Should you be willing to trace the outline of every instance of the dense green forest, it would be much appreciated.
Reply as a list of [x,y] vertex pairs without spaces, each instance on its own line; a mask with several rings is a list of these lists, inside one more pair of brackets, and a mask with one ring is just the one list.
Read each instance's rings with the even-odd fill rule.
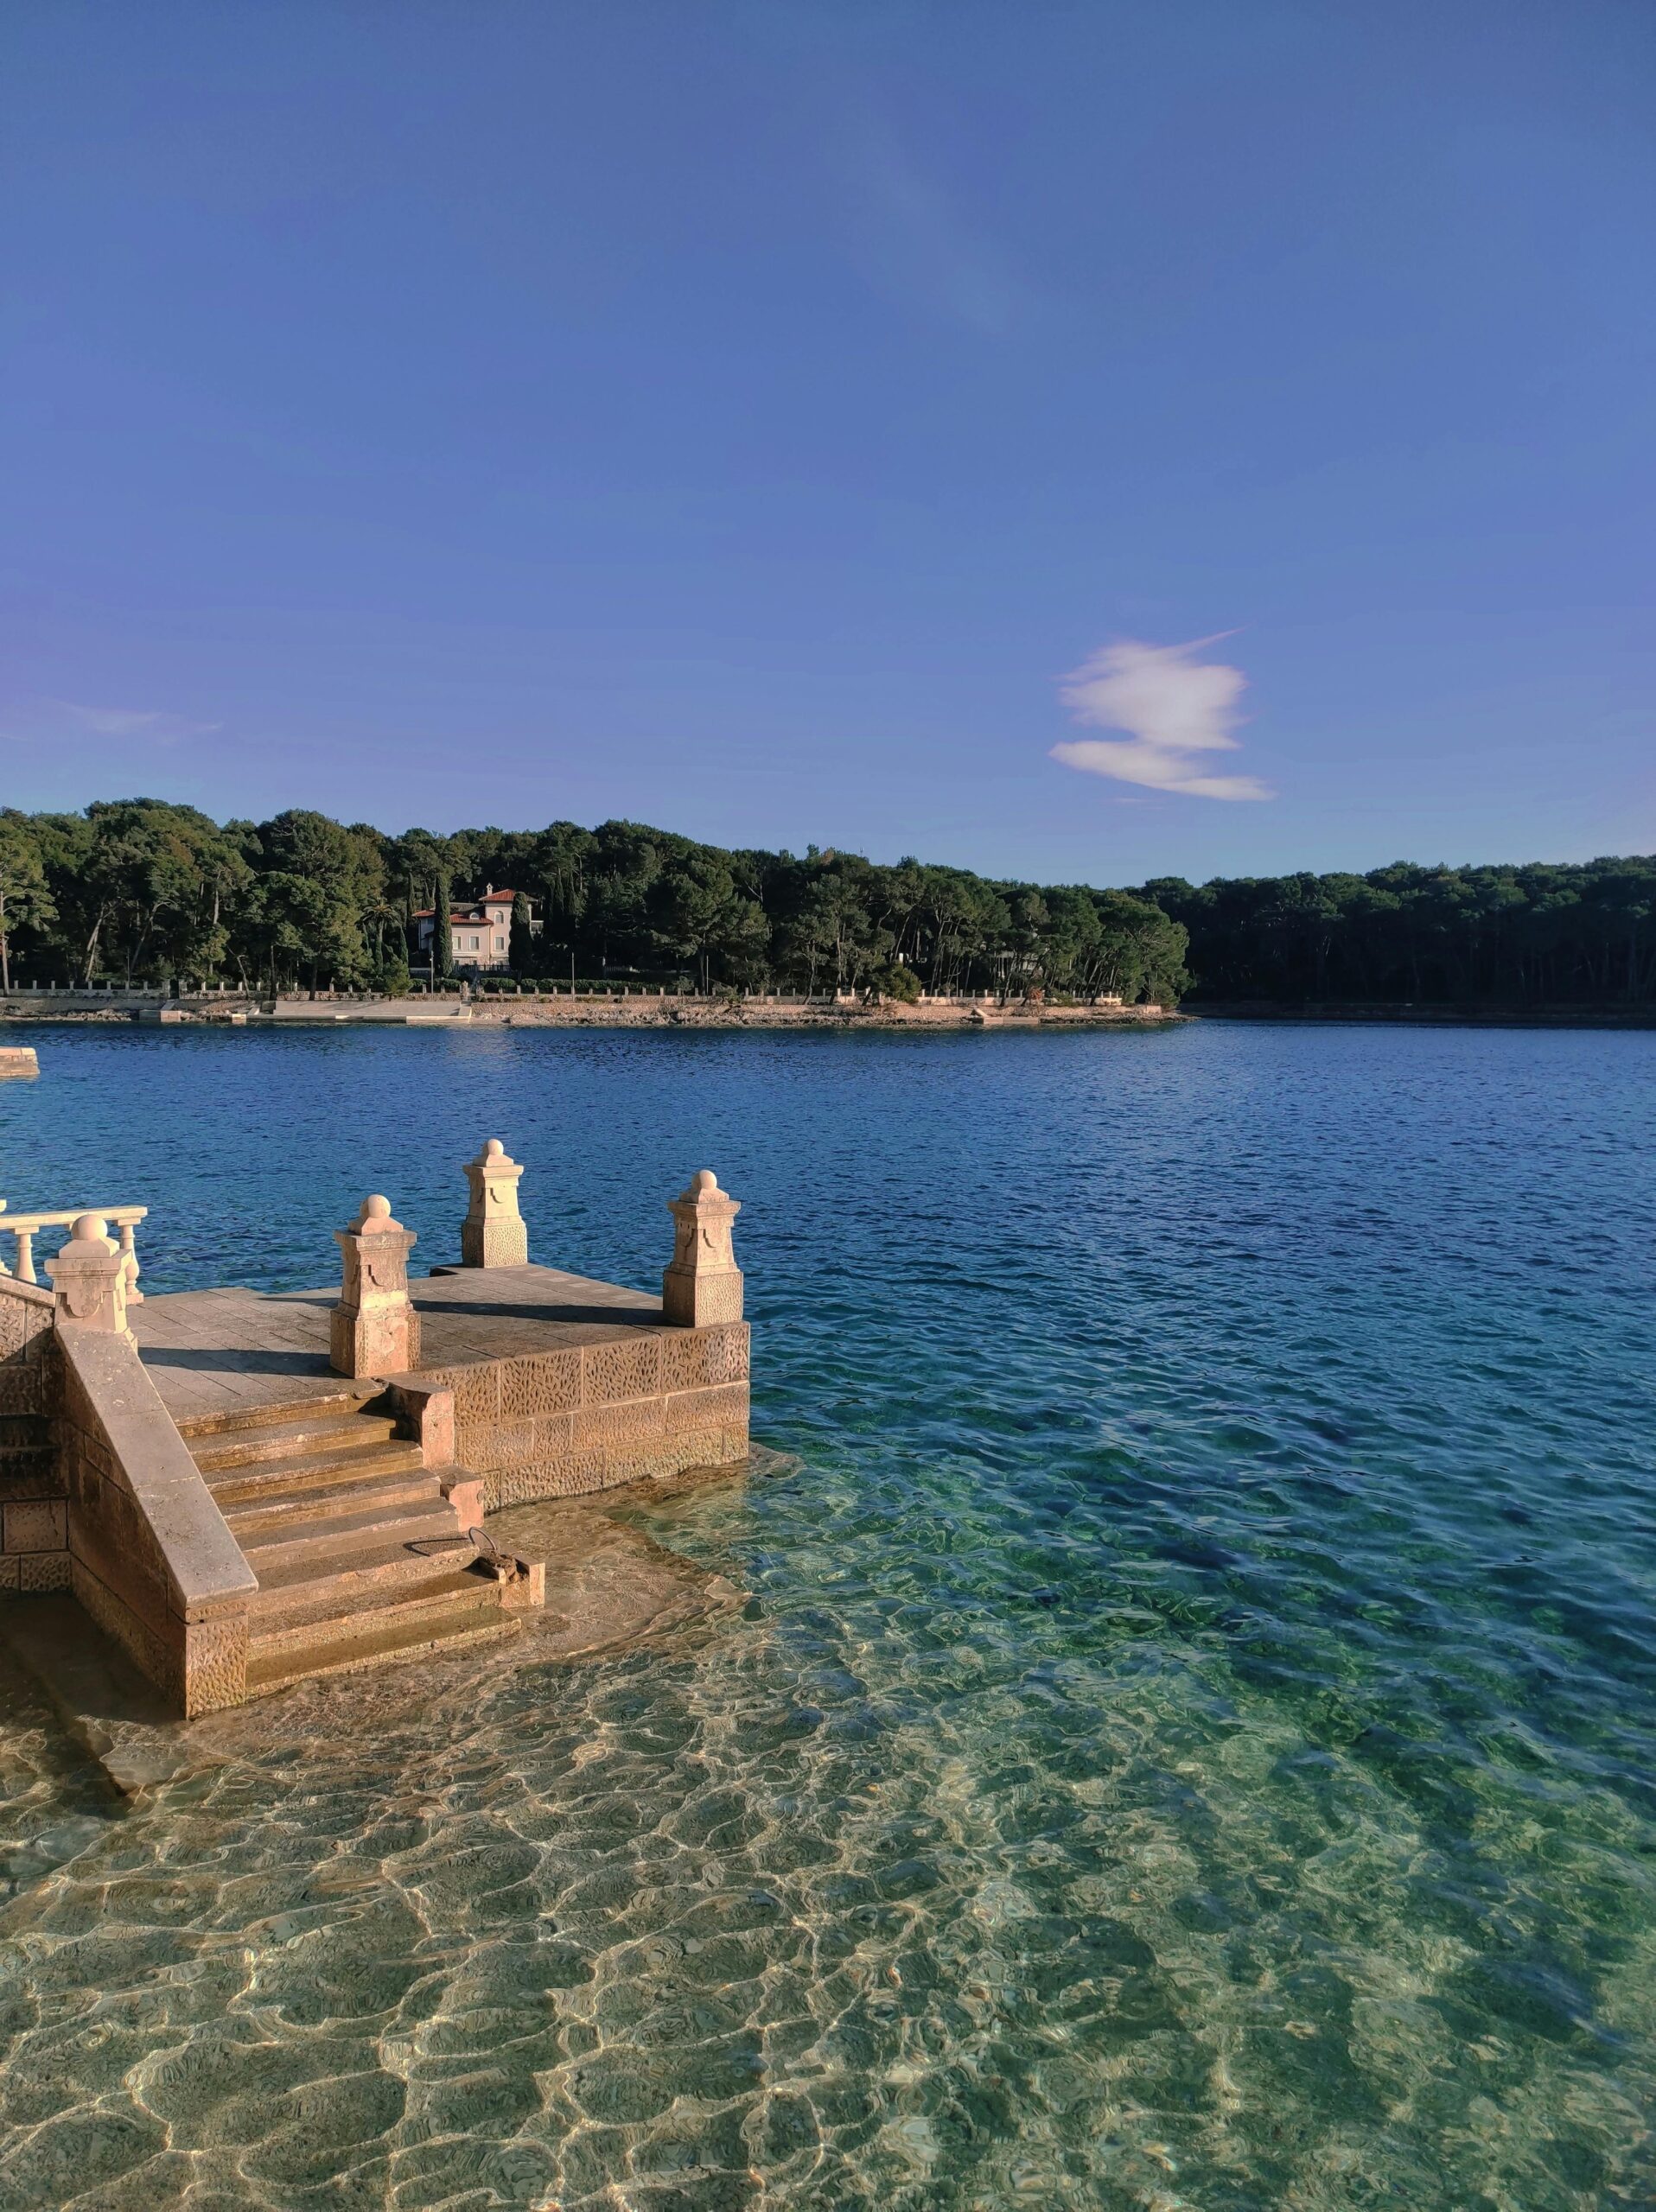
[[706,988],[1028,993],[1172,1002],[1193,991],[1207,1001],[1540,1004],[1635,1002],[1656,998],[1656,858],[1455,868],[1399,864],[1367,874],[1213,880],[1198,887],[1175,878],[1119,890],[997,880],[908,858],[884,867],[845,852],[727,850],[632,823],[389,835],[305,810],[220,825],[187,806],[143,799],[99,803],[75,814],[0,812],[0,982],[234,982],[264,991],[325,985],[408,988],[415,914],[503,884],[521,895],[510,942],[515,972],[541,981],[650,980]]
[[1282,878],[1218,879],[1197,887],[1180,879],[1159,879],[1139,887],[1137,895],[1154,902],[1188,931],[1188,962],[1202,996],[1209,1001],[1509,1006],[1626,1005],[1656,1000],[1656,855],[1587,861],[1430,868],[1399,862],[1364,874],[1300,873]]

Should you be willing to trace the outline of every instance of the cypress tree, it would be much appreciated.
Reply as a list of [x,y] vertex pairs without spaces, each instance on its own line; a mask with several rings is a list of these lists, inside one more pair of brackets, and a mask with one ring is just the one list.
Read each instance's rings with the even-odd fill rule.
[[432,939],[432,954],[435,977],[440,981],[453,970],[453,950],[450,923],[451,893],[449,876],[445,871],[437,876],[434,896],[435,911]]
[[531,973],[536,957],[535,941],[530,928],[530,903],[525,894],[519,893],[514,897],[511,918],[509,942],[509,958],[511,969],[515,975],[521,976]]

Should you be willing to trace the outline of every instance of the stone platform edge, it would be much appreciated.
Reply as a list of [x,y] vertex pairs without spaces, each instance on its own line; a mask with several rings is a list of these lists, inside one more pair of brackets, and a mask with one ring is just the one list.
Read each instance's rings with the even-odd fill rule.
[[417,1429],[424,1405],[437,1392],[452,1395],[453,1460],[480,1480],[485,1510],[596,1491],[696,1468],[739,1465],[749,1456],[749,1325],[736,1321],[689,1329],[668,1326],[637,1330],[626,1339],[434,1368],[384,1377],[388,1402]]

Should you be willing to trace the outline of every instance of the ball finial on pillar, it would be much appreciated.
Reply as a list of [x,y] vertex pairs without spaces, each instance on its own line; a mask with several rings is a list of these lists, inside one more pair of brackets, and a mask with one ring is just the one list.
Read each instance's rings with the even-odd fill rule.
[[44,1266],[53,1285],[58,1319],[132,1340],[126,1317],[128,1281],[125,1257],[116,1243],[107,1236],[107,1224],[104,1217],[90,1212],[78,1217],[72,1225],[70,1239]]

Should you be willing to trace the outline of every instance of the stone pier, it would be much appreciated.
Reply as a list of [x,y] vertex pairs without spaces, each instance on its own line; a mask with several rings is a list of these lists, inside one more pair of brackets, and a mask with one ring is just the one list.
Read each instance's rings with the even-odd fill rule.
[[240,1287],[136,1298],[136,1264],[95,1215],[82,1215],[48,1270],[53,1291],[0,1274],[0,1591],[68,1589],[182,1713],[210,1711],[309,1675],[510,1632],[513,1616],[542,1602],[540,1567],[500,1558],[476,1525],[494,1508],[585,1493],[748,1460],[749,1338],[730,1229],[740,1206],[705,1169],[669,1205],[675,1236],[660,1297],[530,1262],[517,1193],[523,1168],[493,1139],[463,1166],[469,1204],[461,1227],[465,1264],[411,1278],[407,1262],[417,1238],[377,1192],[336,1236],[342,1266],[337,1287],[271,1294]]

